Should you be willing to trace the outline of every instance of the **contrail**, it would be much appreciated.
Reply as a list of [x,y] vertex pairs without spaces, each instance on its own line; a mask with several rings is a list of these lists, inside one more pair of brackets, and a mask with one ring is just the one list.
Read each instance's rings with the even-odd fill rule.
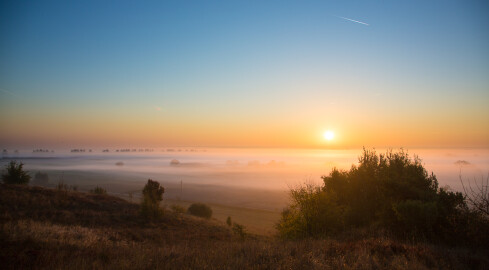
[[340,18],[354,22],[358,23],[368,26],[370,25],[364,22],[359,21],[344,17],[339,16],[335,16],[339,18]]

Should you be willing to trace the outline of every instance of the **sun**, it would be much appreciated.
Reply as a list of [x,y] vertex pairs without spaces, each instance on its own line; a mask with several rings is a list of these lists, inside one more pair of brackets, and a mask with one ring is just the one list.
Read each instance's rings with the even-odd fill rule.
[[335,136],[333,131],[327,130],[329,131],[325,131],[323,135],[324,139],[329,141],[333,140]]

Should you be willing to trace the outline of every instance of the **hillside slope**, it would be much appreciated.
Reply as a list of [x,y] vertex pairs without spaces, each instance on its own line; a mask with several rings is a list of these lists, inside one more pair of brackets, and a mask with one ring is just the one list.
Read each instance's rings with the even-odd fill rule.
[[484,254],[470,250],[441,248],[423,244],[405,244],[382,238],[365,238],[357,240],[320,240],[282,241],[273,239],[252,237],[244,240],[234,237],[229,229],[217,222],[167,212],[163,220],[148,224],[139,218],[137,205],[112,196],[61,191],[34,187],[0,185],[0,269],[7,269],[339,269],[482,269],[489,264],[489,259]]

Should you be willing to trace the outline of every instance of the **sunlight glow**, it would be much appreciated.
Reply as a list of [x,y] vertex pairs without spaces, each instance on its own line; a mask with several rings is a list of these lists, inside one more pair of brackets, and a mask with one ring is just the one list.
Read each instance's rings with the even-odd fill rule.
[[325,140],[332,141],[330,140],[334,139],[334,132],[333,132],[329,130],[325,132],[324,132],[323,136]]

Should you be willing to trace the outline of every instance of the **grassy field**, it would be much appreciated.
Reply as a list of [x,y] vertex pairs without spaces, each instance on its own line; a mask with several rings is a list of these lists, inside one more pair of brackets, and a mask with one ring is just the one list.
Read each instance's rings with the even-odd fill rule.
[[[231,217],[232,221],[243,225],[246,227],[247,231],[254,234],[270,236],[276,233],[275,226],[280,217],[280,212],[256,209],[245,208],[216,204],[207,204],[212,208],[213,212],[212,218],[224,224],[226,221],[227,217]],[[183,207],[186,209],[193,203],[188,201],[171,200],[165,199],[163,205],[168,208],[172,205],[178,205]]]
[[[243,239],[234,235],[228,227],[218,220],[207,220],[167,211],[162,220],[146,222],[138,214],[138,205],[113,196],[22,186],[12,186],[0,185],[0,269],[7,269],[487,269],[489,262],[487,250],[476,250],[438,246],[422,243],[404,243],[380,236],[339,236],[333,239],[307,239],[299,241],[287,241],[265,236],[250,235]],[[225,208],[221,214],[226,215]],[[231,209],[229,213],[238,211]]]

